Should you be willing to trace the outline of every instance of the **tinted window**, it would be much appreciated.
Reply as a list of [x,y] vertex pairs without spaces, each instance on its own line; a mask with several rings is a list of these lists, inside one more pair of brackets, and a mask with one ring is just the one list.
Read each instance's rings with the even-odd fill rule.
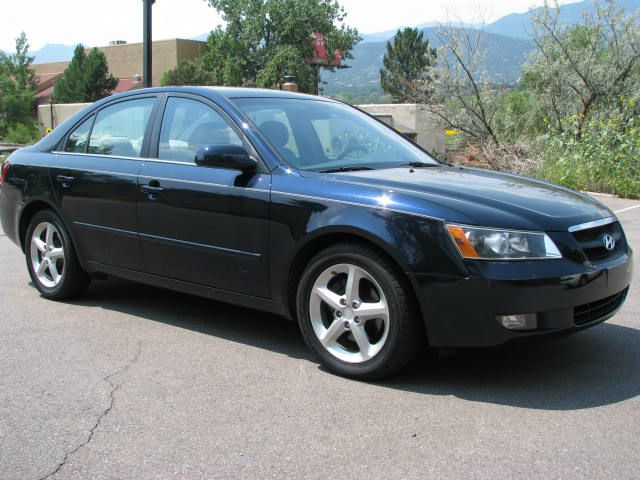
[[252,110],[248,109],[246,112],[253,122],[260,127],[260,129],[267,138],[278,150],[283,155],[287,161],[293,164],[297,164],[300,156],[300,152],[288,117],[284,109],[280,108],[275,104],[270,108],[264,108]]
[[242,140],[217,111],[205,104],[199,101],[182,98],[169,98],[166,106],[160,134],[159,159],[193,162],[200,147],[212,144],[230,144],[243,146]]
[[89,153],[107,155],[131,157],[140,157],[145,132],[154,103],[156,98],[143,98],[119,103],[105,108],[98,113],[91,135],[89,146]]
[[79,125],[69,136],[64,151],[66,152],[85,153],[88,142],[89,135],[94,116],[92,116]]
[[438,163],[422,150],[392,130],[354,108],[338,103],[319,101],[273,98],[239,98],[234,101],[252,121],[287,163],[298,169],[317,171],[346,167],[387,168],[415,162],[434,165]]

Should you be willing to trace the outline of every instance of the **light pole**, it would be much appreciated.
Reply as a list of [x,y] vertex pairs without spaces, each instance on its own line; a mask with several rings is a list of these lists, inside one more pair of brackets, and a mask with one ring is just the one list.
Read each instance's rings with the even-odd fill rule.
[[145,88],[152,86],[152,7],[156,0],[143,0],[143,79]]

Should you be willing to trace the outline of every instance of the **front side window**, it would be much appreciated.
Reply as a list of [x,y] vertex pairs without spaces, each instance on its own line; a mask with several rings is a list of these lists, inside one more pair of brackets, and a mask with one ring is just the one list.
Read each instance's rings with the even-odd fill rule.
[[85,153],[88,144],[89,136],[94,117],[93,115],[83,122],[69,135],[64,151],[66,152],[81,153]]
[[243,146],[243,141],[222,116],[214,109],[200,101],[176,97],[168,99],[162,123],[158,155],[159,159],[186,162],[194,162],[199,149],[203,146],[215,144],[220,145],[232,145]]
[[397,133],[356,109],[343,104],[325,101],[271,98],[236,98],[235,102],[251,120],[285,161],[293,167],[302,170],[319,171],[349,168],[377,169],[409,164],[439,165],[437,161],[415,145]]
[[143,98],[119,103],[105,108],[98,113],[90,138],[88,152],[94,154],[140,158],[145,133],[152,109],[156,98]]

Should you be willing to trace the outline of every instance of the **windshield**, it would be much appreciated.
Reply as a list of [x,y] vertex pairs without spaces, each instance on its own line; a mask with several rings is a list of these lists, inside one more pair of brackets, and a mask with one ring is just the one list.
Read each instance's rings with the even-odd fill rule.
[[321,101],[293,99],[261,98],[239,98],[234,101],[242,111],[246,114],[287,163],[296,169],[312,171],[338,171],[343,170],[389,168],[403,165],[440,165],[437,161],[406,139],[372,118],[353,108],[343,104]]

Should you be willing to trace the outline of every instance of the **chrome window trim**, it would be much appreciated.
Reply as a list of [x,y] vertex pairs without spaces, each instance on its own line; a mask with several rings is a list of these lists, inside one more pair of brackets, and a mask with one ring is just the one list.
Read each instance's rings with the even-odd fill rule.
[[[194,167],[201,167],[193,162],[187,162],[167,160],[162,160],[154,158],[144,157],[135,157],[121,156],[101,154],[91,154],[89,153],[73,152],[53,151],[50,153],[61,155],[94,157],[105,158],[105,157],[109,158],[127,160],[133,160],[140,161],[145,163],[150,162],[154,163],[171,164],[187,166]],[[251,157],[255,159],[254,155],[250,155]]]
[[93,157],[102,158],[106,157],[110,158],[128,160],[144,161],[151,160],[145,157],[137,157],[121,156],[101,154],[96,154],[77,152],[52,151],[52,153],[59,155],[74,156],[78,156]]
[[155,163],[172,164],[189,166],[194,167],[198,167],[197,163],[191,162],[185,162],[174,160],[166,160],[151,158],[145,158],[144,160],[145,164],[147,162]]
[[615,222],[618,220],[614,216],[608,217],[602,219],[588,222],[576,225],[569,227],[568,231],[572,233],[580,231],[598,227],[610,224]]
[[268,193],[271,190],[265,189],[256,188],[248,187],[241,187],[233,185],[229,185],[213,183],[209,182],[204,182],[192,180],[179,179],[145,175],[138,175],[139,178],[144,179],[151,179],[161,181],[175,182],[184,183],[207,186],[215,187],[228,188],[233,188],[242,189],[246,191],[251,191],[264,192]]

